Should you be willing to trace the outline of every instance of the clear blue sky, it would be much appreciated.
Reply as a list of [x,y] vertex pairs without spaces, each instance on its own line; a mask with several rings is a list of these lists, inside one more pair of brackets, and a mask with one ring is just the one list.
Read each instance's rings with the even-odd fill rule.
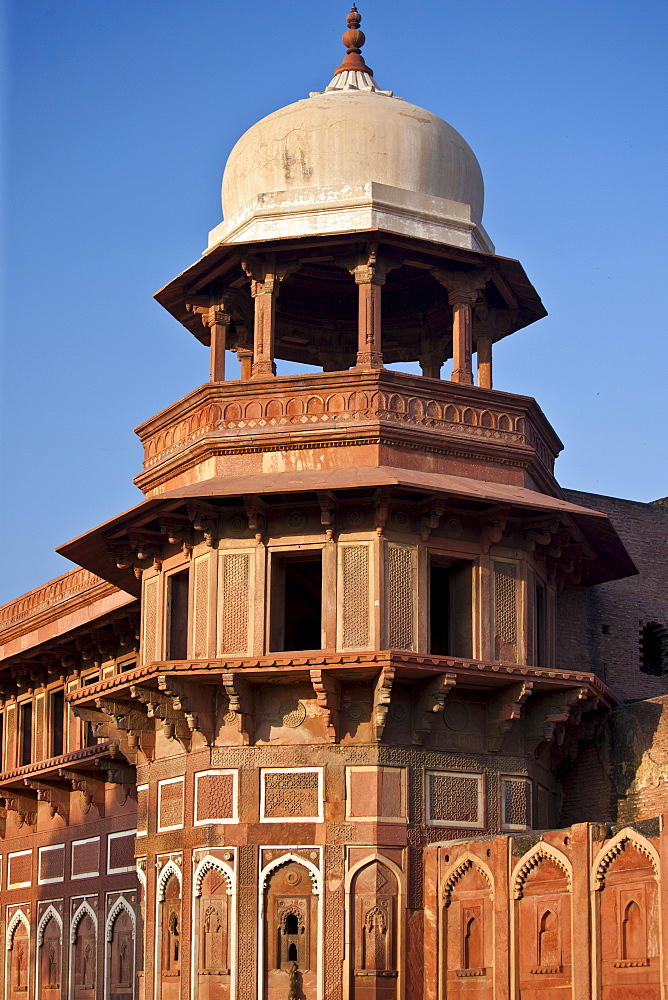
[[[263,116],[326,85],[343,52],[339,41],[348,8],[344,0],[298,4],[258,1],[251,5],[208,0],[8,0],[4,4],[3,341],[2,572],[0,602],[21,593],[70,568],[52,549],[141,499],[131,479],[140,469],[141,451],[132,427],[207,379],[207,352],[152,300],[152,293],[195,260],[206,245],[206,234],[220,219],[220,180],[227,153],[244,130]],[[558,478],[568,487],[649,501],[668,493],[665,435],[666,331],[666,123],[668,6],[661,0],[535,2],[360,0],[367,56],[380,85],[444,117],[465,136],[480,160],[486,184],[485,225],[500,254],[520,258],[549,311],[549,318],[505,341],[496,352],[495,385],[502,389],[535,396],[567,446],[557,465]]]

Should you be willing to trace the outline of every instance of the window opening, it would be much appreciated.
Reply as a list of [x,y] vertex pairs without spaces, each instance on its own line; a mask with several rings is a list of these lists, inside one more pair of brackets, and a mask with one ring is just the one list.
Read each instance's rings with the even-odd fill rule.
[[33,725],[33,709],[32,700],[21,704],[20,715],[20,757],[19,766],[25,766],[32,763]]
[[561,965],[561,958],[559,946],[559,937],[557,917],[551,910],[547,910],[543,915],[540,922],[539,933],[539,962],[542,967],[555,967]]
[[627,905],[625,909],[622,924],[623,954],[623,960],[641,960],[646,958],[646,946],[642,912],[639,905],[632,899]]
[[322,561],[320,552],[299,558],[279,557],[276,561],[274,577],[274,623],[272,646],[273,651],[294,650],[313,650],[322,648]]
[[454,562],[443,558],[432,556],[430,562],[429,596],[430,624],[430,652],[435,655],[446,655],[472,658],[472,567],[470,563],[461,561]]
[[641,653],[641,671],[647,674],[655,676],[661,676],[668,671],[668,629],[655,622],[651,622],[644,625],[641,631],[640,641]]
[[189,570],[185,569],[168,577],[168,639],[167,660],[187,659]]
[[51,696],[51,709],[50,713],[51,733],[51,755],[54,757],[64,754],[64,713],[65,707],[64,692],[63,688],[53,692]]
[[545,588],[541,583],[537,583],[535,589],[535,665],[541,667],[546,666],[546,593]]

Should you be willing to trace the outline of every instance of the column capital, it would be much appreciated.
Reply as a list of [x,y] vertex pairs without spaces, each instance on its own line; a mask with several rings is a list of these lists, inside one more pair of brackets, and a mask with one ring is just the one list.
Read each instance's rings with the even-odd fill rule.
[[484,270],[465,273],[433,268],[431,272],[432,276],[447,290],[449,305],[473,305],[479,298],[490,276],[488,270]]

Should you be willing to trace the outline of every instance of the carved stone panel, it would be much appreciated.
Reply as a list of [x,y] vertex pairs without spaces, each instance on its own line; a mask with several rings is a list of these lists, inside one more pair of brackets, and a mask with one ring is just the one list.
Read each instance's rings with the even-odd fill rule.
[[398,987],[399,950],[398,931],[398,889],[396,875],[379,861],[373,861],[359,871],[353,880],[353,931],[351,949],[351,963],[352,995],[355,1000],[396,1000]]

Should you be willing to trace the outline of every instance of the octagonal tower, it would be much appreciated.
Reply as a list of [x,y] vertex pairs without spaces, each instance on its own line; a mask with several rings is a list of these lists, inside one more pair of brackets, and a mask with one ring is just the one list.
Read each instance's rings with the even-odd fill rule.
[[[137,429],[146,454],[137,481],[146,500],[59,550],[80,565],[141,600],[140,661],[135,668],[68,691],[69,704],[136,769],[139,800],[136,851],[144,896],[145,998],[397,1000],[437,994],[425,958],[425,849],[430,843],[557,825],[562,770],[613,697],[594,674],[562,668],[554,645],[557,589],[612,579],[635,571],[606,515],[567,502],[552,474],[561,443],[534,400],[492,387],[492,345],[546,314],[520,263],[497,256],[482,226],[483,181],[472,150],[445,121],[380,89],[361,55],[360,16],[353,7],[344,39],[348,54],[325,90],[278,111],[251,128],[232,149],[223,180],[224,221],[212,231],[204,256],[157,293],[157,300],[210,351],[210,380]],[[477,875],[448,978],[448,996],[489,996],[496,977],[486,877]],[[277,376],[276,359],[319,366],[316,373]],[[392,362],[420,362],[421,376],[387,369]],[[563,961],[552,985],[569,987],[572,963]],[[227,379],[231,351],[240,361],[240,378]]]

